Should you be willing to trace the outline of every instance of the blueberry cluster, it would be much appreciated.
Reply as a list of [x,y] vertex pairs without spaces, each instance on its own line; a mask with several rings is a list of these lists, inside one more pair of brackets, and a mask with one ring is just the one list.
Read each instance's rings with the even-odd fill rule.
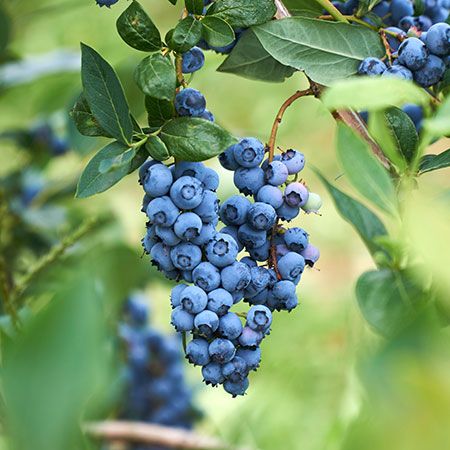
[[[128,298],[124,306],[124,315],[123,320],[119,327],[119,338],[124,350],[124,354],[126,362],[123,373],[124,387],[124,394],[119,413],[120,419],[146,422],[163,425],[191,429],[198,414],[195,410],[192,403],[192,391],[186,383],[179,339],[175,336],[164,335],[148,325],[148,317],[149,313],[146,298],[139,294],[134,294]],[[149,447],[133,447],[134,450],[149,450]]]

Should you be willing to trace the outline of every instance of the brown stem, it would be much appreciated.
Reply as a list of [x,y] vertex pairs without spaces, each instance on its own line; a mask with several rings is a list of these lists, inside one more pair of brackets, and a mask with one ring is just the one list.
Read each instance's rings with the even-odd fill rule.
[[383,45],[385,49],[387,58],[389,62],[389,64],[392,64],[392,54],[390,46],[385,33],[384,30],[380,30],[379,32]]
[[279,225],[279,219],[277,219],[277,220],[273,227],[271,231],[270,253],[268,264],[270,268],[271,266],[275,271],[278,280],[281,280],[282,278],[278,270],[276,252],[275,240],[277,232]]
[[182,57],[181,55],[177,55],[175,59],[176,61],[176,68],[177,78],[179,85],[184,86],[182,87],[187,87],[187,84],[184,78],[184,76],[182,70]]

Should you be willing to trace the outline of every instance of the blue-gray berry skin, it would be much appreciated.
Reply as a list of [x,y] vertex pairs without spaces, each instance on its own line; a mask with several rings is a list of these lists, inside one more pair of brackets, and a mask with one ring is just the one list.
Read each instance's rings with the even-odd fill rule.
[[251,276],[251,280],[249,284],[245,290],[245,297],[250,298],[256,295],[268,286],[271,278],[269,271],[263,267],[254,267],[250,269]]
[[259,202],[267,203],[276,209],[280,207],[283,203],[283,193],[278,187],[270,185],[264,185],[258,192],[255,199]]
[[238,195],[234,195],[225,200],[220,207],[219,213],[221,221],[226,225],[241,225],[246,222],[247,214],[251,206],[250,201],[246,198],[242,196]]
[[404,66],[399,64],[400,65],[395,65],[389,68],[384,72],[382,76],[385,77],[392,77],[407,80],[413,80],[413,74],[408,68]]
[[206,169],[205,165],[201,162],[180,161],[173,166],[173,172],[175,180],[184,176],[188,176],[196,178],[202,182],[206,173]]
[[236,145],[236,144],[227,148],[224,152],[219,155],[219,161],[222,166],[223,167],[228,170],[233,171],[237,170],[240,166],[235,159],[234,154],[234,149]]
[[191,73],[195,72],[199,70],[203,67],[205,61],[205,57],[203,51],[198,47],[193,47],[182,55],[182,73]]
[[442,78],[445,71],[445,65],[442,59],[437,56],[433,55],[429,55],[427,59],[424,67],[414,73],[414,79],[417,83],[423,87],[430,87],[435,84],[439,82]]
[[392,0],[390,6],[390,10],[392,21],[396,24],[405,16],[414,16],[414,8],[413,4],[411,0]]
[[434,54],[440,56],[447,56],[450,52],[450,25],[446,23],[437,23],[432,25],[427,32],[426,39],[426,45],[429,50]]
[[247,314],[247,325],[251,328],[256,331],[264,332],[268,330],[272,323],[272,314],[270,310],[266,306],[262,305],[255,305],[250,308]]
[[293,252],[290,252],[278,260],[278,270],[283,279],[293,281],[303,273],[305,266],[305,261],[303,257],[297,253]]
[[193,281],[192,270],[182,270],[181,273],[181,279],[189,283],[193,283]]
[[174,327],[176,331],[181,332],[185,332],[190,331],[194,329],[194,316],[185,310],[181,306],[177,306],[172,312],[171,317],[171,323]]
[[141,212],[143,212],[145,213],[149,204],[153,199],[153,197],[147,194],[145,194],[143,198]]
[[202,367],[202,374],[204,381],[207,385],[210,384],[213,386],[216,386],[223,383],[226,380],[222,372],[222,365],[218,363],[212,362]]
[[205,366],[210,362],[209,351],[209,345],[207,340],[202,338],[195,338],[188,343],[186,347],[186,357],[191,364],[196,365]]
[[293,207],[284,202],[282,206],[281,207],[277,209],[277,213],[280,219],[284,220],[289,222],[290,221],[297,217],[300,211],[300,207]]
[[207,309],[215,313],[219,316],[225,315],[233,305],[234,303],[232,295],[226,290],[222,288],[218,288],[208,293],[208,298]]
[[203,199],[204,189],[201,181],[191,176],[182,176],[174,182],[170,190],[170,197],[175,205],[182,209],[193,209],[200,205]]
[[247,216],[247,220],[251,227],[257,230],[261,230],[266,231],[273,227],[275,223],[276,219],[276,212],[274,208],[270,205],[266,203],[260,202],[255,202],[248,210]]
[[[392,51],[396,52],[397,51],[399,47],[401,42],[400,41],[397,37],[393,36],[390,34],[386,33],[386,37],[389,44],[392,50]],[[395,27],[389,27],[385,30],[389,32],[396,33],[399,37],[403,37],[406,35],[404,31],[399,28]]]
[[242,331],[242,333],[240,337],[239,338],[239,344],[243,347],[250,348],[254,348],[258,347],[264,337],[262,333],[258,331],[256,331],[251,328],[247,326],[245,326]]
[[230,235],[236,242],[238,246],[238,250],[239,252],[244,248],[243,244],[239,241],[238,234],[238,227],[236,226],[224,226],[220,231],[220,233],[222,233]]
[[289,149],[281,154],[281,161],[285,164],[288,169],[288,174],[296,174],[304,169],[305,163],[305,158],[304,154],[296,150],[292,149]]
[[286,165],[281,161],[275,160],[269,163],[265,172],[265,180],[270,184],[276,186],[280,186],[286,182],[289,175],[288,169]]
[[159,270],[164,271],[171,271],[175,269],[175,267],[172,261],[170,253],[171,251],[170,247],[167,246],[162,243],[157,243],[151,248],[150,255],[152,262],[152,264],[156,266]]
[[260,347],[257,347],[253,349],[243,348],[239,348],[236,353],[236,357],[239,357],[245,360],[246,363],[249,370],[255,370],[259,367],[261,360],[261,351]]
[[197,314],[201,312],[206,308],[208,300],[207,295],[203,290],[196,286],[189,286],[181,292],[181,298],[180,300],[182,308],[186,311],[192,314]]
[[217,172],[213,169],[206,167],[205,170],[202,181],[203,181],[205,190],[209,190],[214,192],[218,189],[219,185],[219,176]]
[[194,322],[194,326],[198,334],[205,337],[205,338],[210,339],[219,326],[219,318],[216,313],[209,310],[205,310],[195,316]]
[[198,116],[201,118],[210,122],[215,122],[215,119],[214,114],[207,109],[205,109],[205,110],[201,116]]
[[269,288],[266,288],[261,291],[252,297],[246,298],[246,302],[250,304],[251,305],[262,305],[266,304],[268,299],[269,293]]
[[201,218],[196,214],[192,212],[186,212],[179,215],[175,223],[173,228],[175,233],[181,240],[186,241],[191,241],[195,238],[199,236],[203,225]]
[[244,290],[239,290],[241,291],[234,291],[230,294],[232,295],[234,304],[236,304],[240,302],[244,297]]
[[213,291],[219,287],[221,283],[221,276],[220,272],[218,268],[212,264],[208,262],[201,262],[193,271],[193,278],[195,285],[207,292]]
[[276,300],[280,302],[284,302],[288,300],[292,296],[296,296],[296,287],[294,283],[288,280],[281,280],[274,285],[272,289],[271,294]]
[[412,16],[404,16],[398,23],[398,27],[399,25],[400,29],[406,32],[408,32],[411,27],[415,26],[415,18]]
[[313,267],[320,257],[320,252],[318,248],[311,244],[308,244],[305,249],[300,252],[308,266]]
[[145,176],[143,185],[145,192],[149,195],[153,197],[159,197],[167,194],[173,182],[173,176],[171,170],[163,164],[154,164],[147,169]]
[[147,172],[149,168],[156,164],[161,164],[160,162],[149,158],[143,163],[139,169],[138,174],[138,180],[140,185],[143,185]]
[[411,37],[402,42],[398,50],[398,62],[402,65],[413,71],[420,69],[424,66],[429,53],[428,49],[425,45],[419,38]]
[[181,295],[184,289],[188,287],[186,284],[178,284],[178,285],[173,288],[172,288],[171,292],[170,301],[173,309],[181,305]]
[[149,203],[146,213],[149,219],[152,224],[159,225],[165,227],[171,227],[175,222],[180,212],[176,205],[172,202],[171,197],[165,196],[156,198]]
[[267,237],[267,233],[262,230],[256,230],[249,225],[250,224],[245,223],[239,227],[238,232],[238,238],[244,245],[247,249],[261,247],[266,241]]
[[150,254],[151,250],[155,244],[156,244],[161,241],[155,233],[155,228],[156,227],[152,226],[147,228],[147,230],[146,234],[142,240],[142,245],[146,254]]
[[234,183],[238,190],[245,195],[255,195],[261,188],[265,183],[265,178],[264,171],[260,167],[256,167],[250,168],[239,167],[234,173]]
[[206,246],[205,251],[206,256],[209,262],[210,262],[217,267],[222,268],[231,264],[235,261],[238,253],[238,247],[236,241],[230,236],[226,234],[221,233],[217,233],[214,238],[210,240]]
[[236,349],[234,345],[230,340],[221,338],[215,338],[209,345],[209,354],[212,361],[222,364],[226,363],[232,360],[236,353]]
[[284,196],[285,201],[289,206],[294,207],[301,207],[305,205],[309,197],[309,192],[305,185],[299,182],[290,183],[285,189]]
[[245,264],[250,268],[253,267],[257,267],[257,262],[253,259],[251,257],[245,256],[239,261]]
[[268,260],[270,255],[270,249],[271,243],[269,239],[268,238],[262,246],[248,249],[249,255],[250,253],[251,258],[257,261],[263,262]]
[[234,155],[235,160],[240,166],[248,168],[255,167],[260,165],[264,158],[265,149],[263,144],[257,139],[249,137],[250,138],[245,138],[239,141],[239,143],[235,145],[233,149]]
[[288,248],[293,251],[299,253],[307,247],[308,243],[308,233],[302,228],[295,227],[287,230],[284,234],[284,240]]
[[243,382],[242,381],[247,378],[249,372],[249,368],[246,361],[242,358],[236,355],[231,361],[225,364],[222,369],[222,372],[226,379],[231,381],[235,383]]
[[277,244],[275,248],[275,253],[277,258],[282,258],[280,257],[284,256],[291,251],[287,246],[286,244]]
[[228,312],[228,313],[220,317],[219,326],[219,332],[221,336],[227,339],[232,340],[238,339],[242,332],[243,328],[240,318],[236,314],[232,312]]
[[226,380],[223,385],[225,391],[230,394],[234,397],[239,396],[243,396],[248,388],[249,384],[249,382],[247,378],[246,378],[242,381],[240,381],[236,383],[231,381],[232,380]]
[[174,246],[180,243],[181,239],[177,236],[171,227],[163,227],[159,225],[155,227],[155,234],[165,245],[170,246]]
[[245,289],[251,281],[250,269],[245,263],[236,261],[233,264],[222,269],[221,274],[221,280],[223,288],[230,292],[241,290]]
[[377,58],[372,57],[368,57],[361,62],[358,68],[358,73],[361,75],[375,76],[382,75],[387,68],[384,62]]
[[182,242],[171,249],[170,254],[171,259],[174,266],[178,269],[184,271],[191,271],[200,263],[202,258],[202,254],[201,250],[197,245],[190,243]]
[[191,88],[185,88],[178,93],[175,98],[175,108],[177,112],[180,116],[184,116],[199,117],[203,114],[206,108],[206,102],[205,98],[198,90]]
[[213,238],[217,232],[214,224],[212,223],[206,223],[208,224],[203,224],[202,228],[200,232],[200,235],[192,240],[192,243],[199,246],[203,246]]

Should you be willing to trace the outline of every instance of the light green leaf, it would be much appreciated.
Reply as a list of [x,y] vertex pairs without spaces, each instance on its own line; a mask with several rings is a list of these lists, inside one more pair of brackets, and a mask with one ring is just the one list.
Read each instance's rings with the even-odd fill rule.
[[202,21],[202,36],[210,46],[215,47],[221,47],[226,46],[234,41],[235,37],[235,34],[232,27],[225,21],[217,17],[211,16],[206,16]]
[[155,136],[149,136],[145,148],[153,159],[160,161],[167,160],[171,156],[165,144],[159,137]]
[[426,131],[430,133],[434,136],[438,137],[450,135],[450,95],[444,101],[439,108],[437,112],[433,117],[429,119],[424,121],[424,127]]
[[420,163],[419,174],[421,174],[444,168],[450,167],[450,149],[447,150],[437,155],[427,155],[423,156]]

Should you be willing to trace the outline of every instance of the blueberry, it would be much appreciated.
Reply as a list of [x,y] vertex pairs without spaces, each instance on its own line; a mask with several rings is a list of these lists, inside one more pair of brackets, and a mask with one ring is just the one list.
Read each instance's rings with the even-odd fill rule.
[[431,15],[431,19],[433,23],[439,23],[444,22],[448,20],[449,12],[449,8],[447,7],[439,7],[441,8],[436,8]]
[[201,312],[206,308],[208,300],[207,294],[203,290],[196,286],[189,286],[181,292],[181,305],[184,310],[192,314],[197,314]]
[[373,76],[382,75],[387,68],[384,62],[377,58],[372,57],[368,57],[361,62],[358,68],[358,74],[363,75]]
[[410,118],[413,122],[417,130],[420,130],[422,124],[423,118],[423,109],[421,106],[413,104],[407,104],[402,107],[402,109]]
[[193,47],[182,55],[182,73],[191,73],[195,72],[199,70],[203,67],[205,61],[205,57],[203,51],[198,47]]
[[170,254],[171,259],[175,267],[180,270],[186,271],[190,271],[194,269],[201,261],[202,257],[202,253],[200,247],[191,243],[180,243],[171,249]]
[[283,162],[275,160],[269,163],[265,172],[265,178],[268,183],[275,186],[280,186],[286,182],[289,174],[287,166]]
[[409,32],[408,31],[411,27],[415,26],[415,22],[416,18],[412,16],[406,16],[402,18],[398,23],[399,28],[405,32]]
[[224,152],[219,155],[219,161],[222,166],[223,167],[228,170],[234,171],[238,169],[240,167],[236,160],[235,161],[234,153],[234,149],[236,145],[231,145],[233,146],[228,147]]
[[398,37],[390,35],[391,34],[386,33],[386,37],[390,47],[393,52],[397,51],[401,43],[399,38],[402,37],[406,36],[405,32],[399,28],[395,27],[387,27],[386,31],[395,33],[399,36]]
[[99,5],[101,7],[105,6],[109,8],[112,5],[118,2],[118,0],[96,0],[97,5]]
[[276,283],[272,288],[271,295],[275,298],[277,302],[282,303],[288,301],[291,297],[296,296],[296,287],[294,283],[288,280],[281,280]]
[[178,244],[181,240],[174,232],[172,228],[168,227],[163,227],[159,225],[155,227],[155,234],[165,245],[170,246],[174,246]]
[[409,0],[391,0],[390,10],[391,16],[394,23],[398,23],[402,18],[406,16],[410,16],[414,15],[414,8],[413,3]]
[[181,332],[190,331],[194,329],[194,316],[185,310],[181,306],[177,306],[172,312],[171,317],[171,324],[175,327],[176,331]]
[[417,83],[423,87],[429,87],[439,82],[441,79],[445,71],[445,65],[442,59],[434,55],[430,55],[427,59],[424,67],[414,73],[414,79]]
[[202,375],[205,383],[214,386],[221,384],[226,380],[222,373],[222,365],[218,363],[211,362],[202,368]]
[[283,279],[293,281],[302,274],[305,267],[305,261],[303,257],[297,253],[293,252],[290,252],[278,260],[278,270]]
[[246,249],[261,247],[265,242],[267,238],[266,232],[261,230],[256,230],[247,224],[244,224],[239,227],[238,233],[238,237],[241,242],[248,248]]
[[193,283],[193,279],[192,270],[182,270],[181,273],[181,279],[189,283]]
[[402,65],[413,71],[419,70],[424,66],[429,53],[427,48],[423,42],[419,38],[411,37],[402,42],[398,50],[398,62]]
[[373,7],[371,11],[378,16],[378,17],[383,18],[389,14],[389,11],[390,5],[388,1],[382,1],[379,3],[374,7]]
[[415,18],[414,24],[417,29],[424,32],[428,31],[429,29],[433,24],[432,20],[428,17],[424,15],[420,15],[419,17]]
[[150,256],[152,260],[152,264],[162,271],[171,271],[175,269],[175,267],[172,261],[170,254],[170,247],[167,246],[161,243],[156,243],[152,248],[150,252]]
[[236,241],[230,236],[226,234],[221,233],[217,233],[214,238],[210,240],[206,246],[205,253],[208,260],[210,262],[216,266],[221,268],[231,264],[235,261],[238,253],[238,247]]
[[178,216],[180,211],[178,209],[169,197],[165,196],[164,197],[160,197],[153,200],[148,205],[146,213],[151,223],[162,226],[167,227],[172,226],[175,222]]
[[235,383],[230,380],[226,380],[223,385],[225,391],[233,396],[233,397],[240,396],[244,395],[249,386],[249,382],[247,378],[243,380]]
[[268,238],[263,245],[259,247],[251,248],[247,249],[252,259],[262,262],[269,260],[271,242]]
[[210,240],[214,237],[217,232],[216,233],[216,228],[214,224],[213,223],[209,223],[207,224],[203,224],[202,228],[198,237],[194,238],[192,241],[195,245],[202,246],[203,246]]
[[265,151],[264,145],[257,139],[253,138],[244,138],[237,144],[233,148],[234,156],[235,160],[240,166],[248,168],[259,166],[263,160]]
[[251,206],[250,201],[244,197],[239,195],[233,195],[224,202],[220,207],[219,215],[223,223],[227,225],[240,225],[246,222],[247,214]]
[[213,113],[212,113],[207,109],[206,108],[202,115],[198,116],[201,118],[206,120],[210,122],[214,122],[215,121],[215,117],[214,117]]
[[257,267],[257,262],[253,259],[247,256],[245,257],[244,257],[239,261],[245,264],[250,268],[255,267]]
[[249,369],[247,363],[244,359],[236,355],[231,361],[225,364],[222,369],[222,373],[226,378],[234,383],[238,383],[242,381],[248,377]]
[[154,228],[153,226],[148,228],[146,234],[142,240],[142,245],[146,254],[150,254],[152,247],[159,242],[159,238],[155,235],[155,226]]
[[201,181],[191,176],[182,176],[174,182],[170,190],[170,196],[174,204],[183,209],[193,209],[200,205],[203,199],[204,189]]
[[232,360],[235,355],[236,349],[233,343],[229,340],[220,338],[215,338],[209,345],[209,354],[213,362],[215,362],[223,364],[228,362]]
[[309,192],[305,185],[301,183],[297,182],[293,182],[288,185],[285,189],[284,194],[285,201],[289,206],[294,207],[301,207],[305,205],[307,201],[309,196]]
[[238,291],[234,291],[231,293],[233,300],[234,304],[236,304],[240,302],[243,299],[244,295],[244,291],[242,290]]
[[171,294],[170,300],[172,307],[173,308],[177,307],[181,305],[181,295],[184,290],[184,289],[188,287],[186,284],[179,284],[172,289]]
[[202,226],[202,221],[200,217],[196,214],[192,212],[186,212],[179,215],[174,225],[174,231],[177,236],[184,241],[190,241],[199,236]]
[[210,362],[209,351],[209,346],[208,341],[202,338],[195,338],[188,343],[186,347],[186,357],[191,364],[196,365],[205,366]]
[[256,295],[263,290],[269,285],[270,279],[270,273],[266,268],[262,267],[253,267],[250,269],[251,279],[249,284],[245,290],[245,297],[250,298]]
[[220,231],[220,233],[228,234],[230,236],[235,240],[238,246],[238,251],[240,252],[243,248],[243,244],[239,241],[238,234],[238,227],[234,226],[224,226]]
[[219,317],[213,312],[209,310],[205,310],[198,314],[197,314],[194,320],[194,326],[198,333],[208,339],[210,339],[219,326]]
[[219,332],[221,336],[227,339],[232,340],[238,339],[242,332],[243,328],[240,318],[234,312],[229,312],[224,315],[220,317],[219,326]]
[[411,71],[407,68],[399,64],[393,66],[389,68],[384,72],[382,76],[389,77],[393,77],[402,79],[407,80],[413,80],[413,75]]
[[295,218],[299,215],[300,209],[299,207],[295,207],[289,206],[285,201],[282,206],[276,210],[277,214],[279,218],[288,222]]
[[246,363],[249,370],[256,370],[259,366],[261,359],[261,349],[258,347],[254,348],[256,349],[239,348],[236,353],[236,357],[239,357],[245,360]]
[[269,329],[272,322],[272,314],[266,306],[262,305],[255,305],[250,308],[247,314],[247,325],[255,331],[265,332]]
[[317,213],[320,209],[322,206],[322,200],[320,196],[318,194],[310,192],[309,195],[308,200],[304,206],[301,208],[307,213]]
[[255,199],[259,202],[267,203],[276,209],[280,207],[283,203],[283,193],[278,187],[270,185],[264,185],[258,192]]
[[233,298],[231,294],[224,289],[220,288],[212,291],[208,293],[208,298],[207,309],[215,313],[219,316],[224,316],[233,305]]
[[175,98],[175,108],[177,112],[180,116],[185,116],[200,117],[204,112],[206,108],[206,101],[204,97],[198,90],[191,88],[185,88],[178,93]]
[[143,198],[141,212],[146,212],[148,205],[153,199],[153,197],[148,195],[149,194],[145,194]]
[[128,318],[131,324],[137,326],[142,326],[146,324],[148,319],[148,306],[146,300],[141,295],[137,294],[132,294],[126,301],[124,307],[124,311]]
[[287,247],[291,250],[298,253],[302,251],[307,247],[308,243],[308,233],[304,230],[295,226],[294,228],[289,229],[285,232],[284,237],[285,242]]
[[174,177],[177,179],[186,176],[187,176],[196,178],[202,182],[206,172],[206,168],[204,164],[200,162],[181,161],[177,163],[173,166],[174,173]]
[[250,168],[239,167],[234,174],[234,183],[241,193],[245,195],[255,195],[261,188],[265,183],[265,178],[264,171],[260,167],[256,167]]
[[308,266],[313,267],[315,263],[316,263],[320,256],[320,252],[318,248],[317,248],[311,244],[308,244],[306,248],[299,253],[304,257],[305,261],[305,262]]
[[440,55],[444,56],[450,54],[450,25],[446,23],[435,23],[427,32],[426,41],[426,45],[431,52],[436,55]]
[[251,276],[249,267],[245,263],[236,261],[231,265],[224,268],[221,272],[221,276],[222,284],[223,288],[230,292],[241,290],[247,287],[251,280]]
[[173,176],[171,170],[163,164],[155,164],[148,168],[146,172],[143,184],[144,189],[147,194],[154,197],[159,197],[167,194],[168,193],[173,181]]
[[285,164],[288,169],[288,174],[295,174],[299,172],[304,168],[305,164],[305,158],[304,154],[296,150],[292,149],[288,149],[287,151],[282,153],[281,157],[281,161]]
[[247,215],[247,221],[254,229],[258,230],[262,230],[266,231],[273,227],[275,223],[276,219],[276,212],[274,208],[270,205],[265,203],[259,202],[255,202],[249,209]]
[[221,276],[220,272],[218,268],[212,264],[208,262],[201,262],[193,271],[193,278],[195,285],[207,292],[213,291],[219,287],[221,282]]
[[203,180],[204,188],[207,190],[216,192],[215,191],[218,189],[219,185],[219,176],[217,172],[213,169],[208,167],[206,167],[204,172],[202,182]]
[[243,347],[254,348],[258,347],[264,337],[262,333],[254,330],[251,328],[247,326],[245,326],[242,331],[242,333],[240,337],[239,338],[239,344]]

